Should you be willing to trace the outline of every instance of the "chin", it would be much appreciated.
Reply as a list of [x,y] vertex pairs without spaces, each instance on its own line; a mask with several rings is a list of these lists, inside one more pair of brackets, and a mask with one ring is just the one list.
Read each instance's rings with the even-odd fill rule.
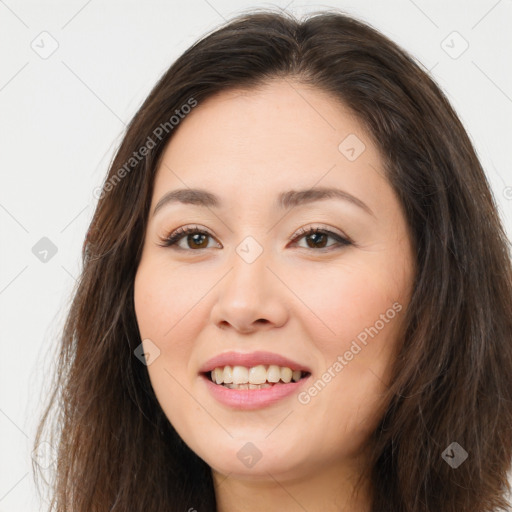
[[195,451],[214,471],[232,478],[268,480],[270,474],[275,477],[281,476],[281,478],[292,477],[298,473],[303,464],[305,457],[301,459],[300,455],[294,447],[285,448],[279,442],[280,448],[266,440],[253,442],[247,439],[230,440],[230,446],[224,445],[214,452],[211,451],[211,445],[204,450]]

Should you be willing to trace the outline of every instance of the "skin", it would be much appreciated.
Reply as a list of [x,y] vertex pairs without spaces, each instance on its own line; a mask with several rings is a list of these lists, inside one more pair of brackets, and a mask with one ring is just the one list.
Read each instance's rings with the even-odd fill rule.
[[[360,123],[350,111],[326,93],[288,80],[274,80],[257,89],[225,91],[198,105],[180,124],[164,153],[157,172],[142,257],[135,279],[135,310],[144,348],[157,355],[148,367],[151,382],[162,409],[181,437],[212,469],[219,511],[368,511],[372,487],[363,478],[361,488],[354,493],[355,482],[367,457],[368,439],[382,415],[383,397],[396,348],[397,335],[410,297],[414,271],[413,251],[405,218],[395,193],[384,175],[381,157]],[[198,373],[201,365],[215,355],[232,350],[243,352],[265,350],[283,355],[310,367],[312,384],[331,368],[331,380],[307,403],[300,403],[297,393],[261,410],[237,411],[214,400]],[[279,192],[309,188],[315,186],[337,187],[357,197],[371,209],[372,214],[346,200],[333,198],[280,210],[273,205]],[[167,192],[179,188],[203,188],[219,196],[224,204],[220,209],[175,203],[164,206],[153,216],[154,207]],[[343,356],[360,333],[376,323],[396,302],[403,308],[377,332],[338,373],[332,365]],[[209,231],[212,236],[188,241],[186,234],[178,243],[183,250],[159,245],[173,230],[188,225]],[[333,237],[294,236],[299,228],[320,227],[351,238],[353,245],[339,245]],[[254,262],[248,264],[235,250],[247,236],[252,236],[264,250]],[[365,144],[365,150],[352,162],[337,147],[351,133]],[[247,442],[253,443],[261,454],[260,461],[248,468],[236,455]]]

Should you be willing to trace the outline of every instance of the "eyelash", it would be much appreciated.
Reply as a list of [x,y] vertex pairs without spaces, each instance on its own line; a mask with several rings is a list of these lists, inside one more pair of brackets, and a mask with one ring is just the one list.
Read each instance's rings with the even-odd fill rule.
[[[300,228],[298,232],[294,234],[291,240],[292,242],[313,234],[323,234],[336,240],[338,243],[327,247],[315,249],[318,251],[330,251],[332,248],[348,246],[354,244],[351,240],[327,229],[308,227],[310,228]],[[198,251],[209,248],[190,249],[190,248],[185,249],[175,246],[181,239],[190,234],[201,234],[215,238],[208,232],[201,229],[197,226],[193,227],[187,226],[179,228],[167,236],[161,239],[161,243],[157,245],[164,247],[172,247],[178,250],[191,251]]]

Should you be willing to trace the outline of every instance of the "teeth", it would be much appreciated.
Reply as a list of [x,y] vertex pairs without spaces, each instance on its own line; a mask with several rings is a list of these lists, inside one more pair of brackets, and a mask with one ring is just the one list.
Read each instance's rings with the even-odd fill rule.
[[273,387],[268,383],[266,382],[262,384],[232,384],[234,383],[222,384],[226,387],[227,387],[231,389],[261,389]]
[[213,380],[218,384],[222,383],[223,381],[223,372],[222,368],[215,368],[213,372],[212,379]]
[[291,369],[286,367],[281,367],[280,371],[281,379],[283,382],[288,383],[291,381],[293,373]]
[[252,384],[262,384],[266,382],[267,378],[267,371],[264,365],[258,365],[250,368],[249,373],[249,382]]
[[280,370],[279,366],[275,365],[270,365],[267,374],[267,378],[268,382],[277,383],[280,379]]
[[265,366],[263,365],[259,365],[249,368],[242,366],[233,366],[217,367],[211,371],[211,380],[217,384],[224,384],[227,388],[246,389],[256,389],[270,387],[274,384],[279,382],[288,383],[292,381],[296,382],[300,380],[302,374],[302,370],[293,370],[287,367],[280,367],[276,365]]
[[223,382],[226,383],[233,383],[233,368],[230,366],[226,366],[224,367],[223,378]]
[[233,383],[236,384],[241,384],[248,383],[249,381],[249,372],[247,367],[241,366],[234,366],[233,369]]

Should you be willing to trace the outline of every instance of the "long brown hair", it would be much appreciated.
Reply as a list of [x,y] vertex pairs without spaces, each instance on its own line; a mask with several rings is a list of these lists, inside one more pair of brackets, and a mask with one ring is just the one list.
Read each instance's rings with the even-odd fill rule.
[[[55,446],[57,458],[52,486],[51,510],[59,512],[181,511],[191,509],[215,511],[215,497],[210,468],[185,445],[163,413],[150,384],[147,368],[133,353],[141,342],[134,311],[133,286],[144,238],[155,173],[162,151],[180,124],[176,112],[186,113],[185,105],[199,104],[218,92],[234,88],[253,88],[274,78],[293,79],[327,92],[353,110],[381,153],[387,177],[402,203],[415,249],[417,272],[387,396],[389,405],[371,440],[371,477],[374,489],[373,512],[480,512],[507,509],[506,492],[511,491],[506,477],[512,461],[512,275],[509,247],[486,177],[465,129],[439,87],[410,55],[370,26],[340,12],[331,10],[312,14],[301,21],[281,12],[259,11],[239,16],[192,45],[163,75],[132,120],[113,160],[91,224],[82,257],[83,269],[65,325],[53,390],[39,425],[34,447],[44,440]],[[456,468],[448,460],[465,453],[468,458]]]

